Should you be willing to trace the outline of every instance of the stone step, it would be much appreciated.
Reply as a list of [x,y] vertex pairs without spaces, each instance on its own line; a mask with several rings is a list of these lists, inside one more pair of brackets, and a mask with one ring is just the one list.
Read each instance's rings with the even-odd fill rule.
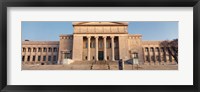
[[93,65],[91,69],[94,70],[109,70],[109,66],[107,65]]

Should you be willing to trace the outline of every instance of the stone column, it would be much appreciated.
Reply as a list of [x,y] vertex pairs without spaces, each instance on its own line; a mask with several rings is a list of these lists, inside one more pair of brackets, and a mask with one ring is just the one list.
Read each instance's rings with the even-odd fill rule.
[[96,61],[98,61],[98,38],[100,37],[96,36],[95,37],[95,41],[96,45],[95,43],[96,55]]
[[165,56],[165,54],[164,50],[165,52],[164,48],[161,48],[160,54],[161,60],[161,64],[164,65],[165,63],[165,58],[164,60]]
[[144,59],[143,57],[144,61],[144,64],[147,65],[149,64],[147,59],[146,56],[148,56],[148,50],[147,52],[145,47],[143,47],[143,52],[144,54],[143,55]]
[[169,58],[169,54],[167,50],[167,48],[165,53],[166,53],[165,59],[166,57],[166,64],[170,64]]
[[153,52],[151,48],[152,47],[149,47],[149,51],[150,63],[149,61],[150,65],[153,65],[152,56],[153,56]]
[[106,43],[106,36],[103,37],[104,41],[104,58],[105,62],[107,59],[107,55],[106,48],[107,50]]
[[111,36],[111,41],[112,45],[111,43],[112,47],[112,61],[115,61],[115,57],[114,50],[114,36]]
[[88,41],[88,58],[87,58],[89,62],[90,60],[90,38],[92,37],[89,36],[87,37]]
[[154,64],[156,65],[160,64],[159,63],[157,59],[158,53],[156,48],[154,46]]

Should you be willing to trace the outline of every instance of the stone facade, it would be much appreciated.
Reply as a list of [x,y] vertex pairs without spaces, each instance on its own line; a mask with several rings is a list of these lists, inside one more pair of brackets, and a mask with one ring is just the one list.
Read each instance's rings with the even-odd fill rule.
[[[127,27],[128,29],[128,23],[126,22],[74,22],[73,25],[74,29],[74,33],[71,35],[60,35],[60,41],[54,41],[56,42],[50,41],[45,42],[43,41],[23,41],[22,46],[22,58],[23,64],[62,64],[65,59],[72,59],[74,62],[79,61],[99,61],[97,62],[106,61],[116,61],[120,59],[122,59],[126,61],[131,61],[134,59],[132,58],[137,58],[139,62],[139,64],[156,65],[171,64],[176,64],[172,56],[171,56],[166,52],[164,48],[159,45],[161,41],[142,41],[142,35],[140,34],[128,34]],[[45,47],[48,51],[51,47],[53,51],[55,47],[58,50],[55,52],[51,52],[45,51]],[[40,62],[38,59],[39,55],[41,58]],[[41,50],[43,51],[39,52],[39,48],[43,49]],[[48,59],[43,60],[43,58],[48,58]],[[48,60],[50,59],[49,58],[54,58],[52,59]],[[56,57],[56,61],[55,59],[54,57]],[[30,50],[31,47],[31,52]]]
[[22,63],[25,64],[57,64],[58,57],[59,55],[58,56],[59,46],[59,41],[23,41],[22,44]]

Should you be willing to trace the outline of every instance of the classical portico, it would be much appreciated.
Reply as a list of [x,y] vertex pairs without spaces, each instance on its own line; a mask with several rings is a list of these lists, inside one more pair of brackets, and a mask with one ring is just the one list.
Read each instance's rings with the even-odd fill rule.
[[[128,34],[127,29],[127,23],[125,22],[76,22],[73,24],[74,30],[73,53],[82,53],[78,55],[74,54],[73,55],[73,59],[79,61],[83,60],[84,61],[115,61],[120,59],[120,52],[122,55],[125,50],[122,50],[124,48],[119,48],[119,43],[121,43],[124,45],[126,45],[125,41],[123,39],[125,36],[126,38]],[[122,51],[118,51],[121,49]],[[121,42],[118,41],[122,40],[121,41]]]
[[[87,55],[84,55],[84,52],[83,55],[83,60],[91,61],[92,60],[100,61],[102,60],[107,61],[107,60],[111,61],[115,61],[115,56],[116,58],[115,53],[116,51],[114,50],[118,50],[118,47],[114,45],[117,45],[118,43],[118,37],[112,36],[98,35],[100,36],[83,36],[83,42],[85,46],[83,46],[83,52],[85,51],[87,51]],[[114,40],[115,38],[115,42]]]

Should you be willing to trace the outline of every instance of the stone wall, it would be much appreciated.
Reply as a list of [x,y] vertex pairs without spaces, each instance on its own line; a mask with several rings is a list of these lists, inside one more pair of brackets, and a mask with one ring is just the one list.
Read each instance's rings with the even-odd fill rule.
[[69,54],[70,56],[71,57],[67,57],[68,59],[72,59],[72,55],[73,41],[73,35],[60,35],[60,42],[59,49],[60,47],[59,52],[59,59],[58,60],[60,64],[61,64],[64,58],[67,58],[66,57],[65,54]]

